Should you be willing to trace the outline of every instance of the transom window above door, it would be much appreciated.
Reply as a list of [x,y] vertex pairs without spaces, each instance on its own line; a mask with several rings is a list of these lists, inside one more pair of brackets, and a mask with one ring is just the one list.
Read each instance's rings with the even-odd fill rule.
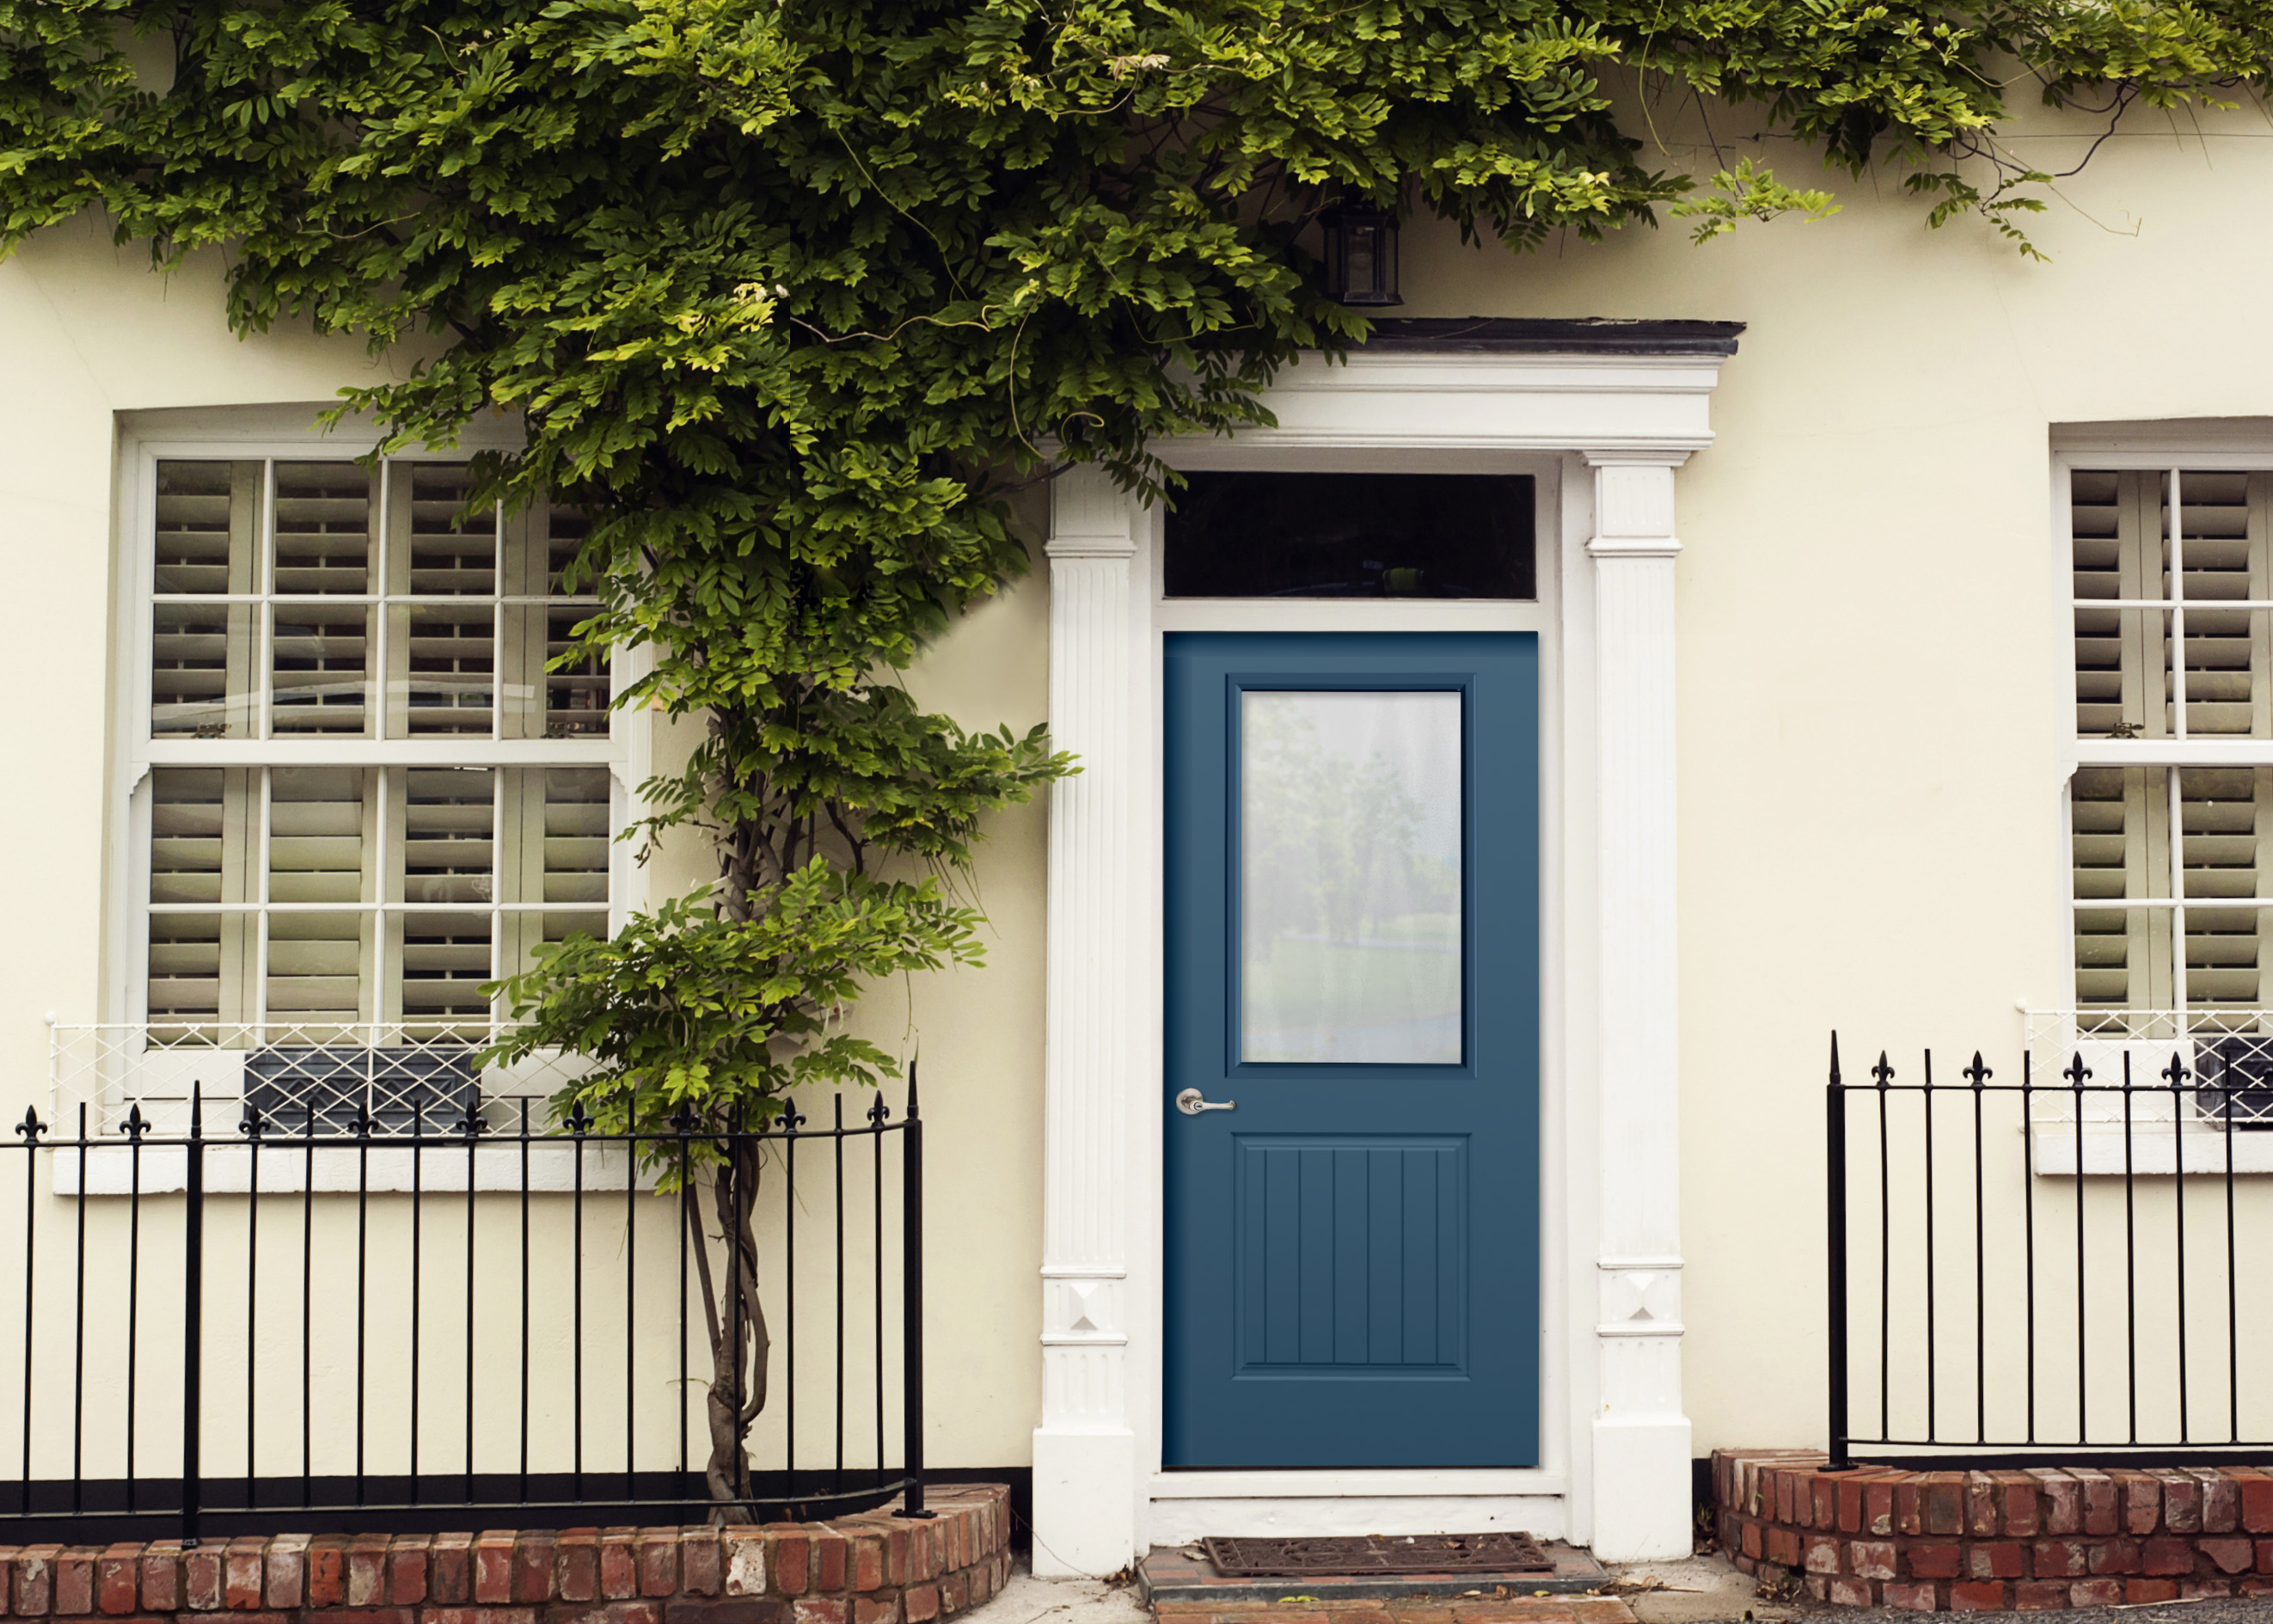
[[1168,598],[1356,598],[1536,599],[1535,481],[1529,476],[1476,474],[1196,471],[1173,500],[1165,524],[1165,590]]

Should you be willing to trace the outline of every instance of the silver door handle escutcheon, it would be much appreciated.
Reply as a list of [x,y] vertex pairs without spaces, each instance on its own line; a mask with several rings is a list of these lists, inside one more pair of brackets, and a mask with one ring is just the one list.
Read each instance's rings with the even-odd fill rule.
[[1188,1086],[1176,1096],[1174,1102],[1178,1109],[1185,1115],[1196,1116],[1206,1111],[1228,1111],[1235,1109],[1235,1101],[1212,1102],[1205,1100],[1199,1089]]

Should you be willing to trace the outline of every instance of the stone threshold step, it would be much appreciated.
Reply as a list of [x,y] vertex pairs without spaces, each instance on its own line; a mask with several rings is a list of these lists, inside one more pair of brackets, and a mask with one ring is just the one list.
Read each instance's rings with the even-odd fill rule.
[[[1199,1546],[1156,1548],[1137,1566],[1137,1581],[1146,1600],[1158,1608],[1169,1604],[1231,1602],[1279,1603],[1289,1597],[1314,1598],[1313,1606],[1325,1607],[1341,1602],[1407,1600],[1462,1606],[1517,1599],[1534,1600],[1593,1590],[1609,1583],[1610,1575],[1587,1551],[1564,1545],[1543,1544],[1542,1547],[1556,1567],[1551,1574],[1496,1575],[1483,1572],[1341,1575],[1314,1575],[1266,1579],[1220,1576]],[[1606,1614],[1602,1624],[1617,1624]]]

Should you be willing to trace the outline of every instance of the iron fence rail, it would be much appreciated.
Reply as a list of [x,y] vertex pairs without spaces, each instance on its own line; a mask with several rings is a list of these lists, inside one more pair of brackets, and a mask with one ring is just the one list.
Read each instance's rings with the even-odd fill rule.
[[161,1134],[131,1101],[109,1132],[79,1103],[67,1129],[28,1110],[0,1158],[0,1208],[21,1222],[14,1269],[0,1268],[1,1374],[21,1385],[14,1449],[0,1443],[0,1540],[272,1531],[444,1528],[503,1513],[520,1524],[701,1519],[718,1504],[705,1486],[710,1353],[704,1304],[738,1326],[744,1248],[724,1244],[708,1222],[704,1147],[754,1148],[760,1160],[755,1256],[767,1329],[750,1385],[766,1395],[752,1439],[751,1512],[861,1508],[902,1496],[906,1515],[923,1515],[923,1130],[911,1076],[902,1110],[831,1097],[825,1123],[790,1109],[761,1132],[724,1132],[682,1118],[665,1132],[601,1132],[581,1113],[553,1121],[536,1100],[508,1101],[509,1134],[452,1094],[446,1116],[414,1087],[399,1124],[358,1104],[307,1098],[264,1113],[256,1096],[212,1101],[192,1088],[184,1131]]
[[2267,1164],[2262,1101],[2239,1085],[2232,1055],[2205,1067],[2194,1042],[2164,1041],[2164,1064],[2149,1069],[2143,1043],[2078,1041],[2055,1079],[2040,1076],[2035,1053],[2023,1053],[2016,1078],[1999,1079],[1977,1051],[1954,1079],[1937,1079],[1931,1050],[1906,1078],[1882,1051],[1863,1080],[1843,1079],[1834,1033],[1826,1107],[1829,1464],[2016,1464],[2132,1460],[2178,1464],[2264,1455],[2273,1444],[2273,1192],[2247,1175]]

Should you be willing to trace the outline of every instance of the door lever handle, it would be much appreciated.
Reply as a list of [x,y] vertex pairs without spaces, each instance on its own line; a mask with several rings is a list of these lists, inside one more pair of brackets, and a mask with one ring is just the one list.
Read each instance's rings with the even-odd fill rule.
[[1185,1115],[1195,1116],[1208,1111],[1227,1111],[1235,1109],[1235,1101],[1212,1102],[1205,1100],[1200,1090],[1195,1087],[1186,1087],[1175,1098],[1174,1102],[1178,1109]]

